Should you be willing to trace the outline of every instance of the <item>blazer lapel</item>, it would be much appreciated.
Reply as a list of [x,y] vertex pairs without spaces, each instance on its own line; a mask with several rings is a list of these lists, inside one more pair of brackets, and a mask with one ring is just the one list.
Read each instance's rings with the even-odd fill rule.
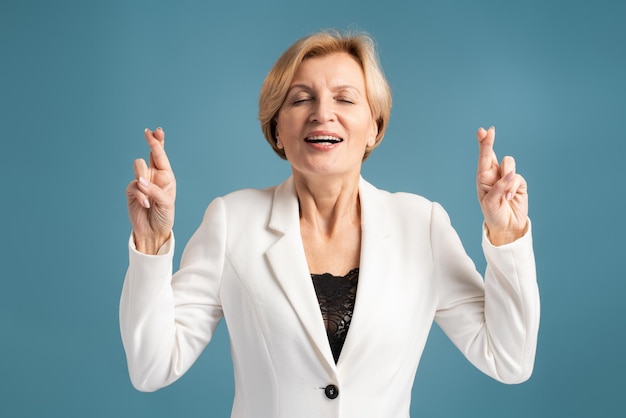
[[390,236],[391,232],[388,216],[388,212],[385,208],[384,200],[380,199],[380,191],[361,178],[359,194],[361,207],[361,221],[362,233],[359,278],[355,306],[351,323],[338,363],[338,367],[350,360],[353,351],[359,346],[364,336],[371,332],[371,324],[375,323],[374,318],[382,313],[375,308],[379,305],[380,288],[385,284],[386,270],[385,260],[390,260],[391,244]]
[[282,235],[265,253],[276,278],[309,337],[325,362],[327,367],[331,369],[336,368],[324,326],[321,313],[309,271],[300,231],[299,207],[293,179],[291,177],[276,188],[270,220],[269,227]]

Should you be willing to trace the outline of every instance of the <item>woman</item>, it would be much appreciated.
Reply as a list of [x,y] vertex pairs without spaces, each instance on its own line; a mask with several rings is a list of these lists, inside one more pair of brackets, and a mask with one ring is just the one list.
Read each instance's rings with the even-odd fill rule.
[[479,154],[477,184],[479,201],[484,215],[483,247],[488,263],[484,281],[465,252],[442,207],[416,195],[380,191],[360,177],[361,164],[383,138],[391,106],[390,94],[370,39],[364,36],[344,36],[334,33],[319,33],[299,40],[283,54],[267,77],[261,90],[259,115],[265,137],[277,154],[291,163],[293,175],[279,186],[265,190],[242,190],[214,200],[183,254],[179,271],[172,275],[175,180],[163,147],[164,131],[145,131],[151,154],[149,168],[143,160],[134,161],[135,178],[126,189],[133,233],[130,240],[130,262],[121,299],[120,324],[132,382],[139,390],[154,391],[176,380],[189,368],[209,341],[222,315],[228,325],[235,377],[234,417],[408,417],[412,383],[433,319],[476,367],[494,378],[510,384],[525,381],[532,373],[539,319],[539,305],[524,178],[516,173],[514,160],[507,156],[499,164],[493,150],[495,129],[478,130]]

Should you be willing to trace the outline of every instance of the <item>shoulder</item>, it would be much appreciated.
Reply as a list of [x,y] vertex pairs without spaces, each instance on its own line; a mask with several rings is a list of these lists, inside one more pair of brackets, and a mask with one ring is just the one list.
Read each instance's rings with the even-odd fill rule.
[[429,213],[434,206],[439,206],[438,204],[420,195],[407,192],[392,192],[377,188],[363,179],[361,186],[362,197],[370,203],[376,202],[385,207],[386,210],[401,212],[406,211],[413,212],[417,211]]
[[251,231],[256,231],[263,230],[264,226],[268,224],[271,212],[273,196],[275,187],[271,187],[266,189],[245,189],[237,190],[216,198],[210,203],[205,211],[202,221],[201,228],[213,231],[221,231],[227,241],[233,239],[238,239]]
[[228,207],[236,208],[242,206],[242,205],[250,207],[249,204],[261,204],[265,202],[271,202],[275,192],[276,186],[260,189],[247,188],[231,192],[221,197],[221,198]]
[[388,228],[404,231],[417,229],[422,230],[429,230],[433,222],[438,223],[442,221],[446,222],[447,214],[439,204],[417,194],[405,192],[391,192],[377,188],[364,181],[361,185],[361,201],[362,215],[366,224],[370,226],[383,229]]
[[388,200],[395,206],[401,209],[405,208],[414,210],[418,209],[431,211],[432,206],[436,203],[420,195],[412,193],[406,192],[386,192]]
[[266,218],[271,209],[274,193],[276,187],[270,187],[265,189],[256,189],[250,188],[237,190],[216,198],[211,203],[207,209],[207,213],[216,212],[220,212],[224,218],[240,222],[261,216]]

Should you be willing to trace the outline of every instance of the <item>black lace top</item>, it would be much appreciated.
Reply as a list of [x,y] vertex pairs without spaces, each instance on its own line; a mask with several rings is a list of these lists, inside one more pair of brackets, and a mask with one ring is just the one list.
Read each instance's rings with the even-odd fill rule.
[[311,275],[317,296],[335,363],[337,362],[342,348],[344,344],[351,321],[354,308],[359,273],[359,269],[355,268],[342,277],[333,275],[328,273]]

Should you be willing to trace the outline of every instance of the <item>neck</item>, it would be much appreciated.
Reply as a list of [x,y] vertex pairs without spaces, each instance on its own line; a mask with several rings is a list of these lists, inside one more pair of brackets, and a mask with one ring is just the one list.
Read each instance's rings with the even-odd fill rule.
[[331,178],[325,177],[312,179],[294,174],[294,182],[300,205],[301,222],[314,229],[326,236],[331,236],[343,226],[351,225],[360,227],[360,213],[359,190],[360,174],[343,177]]

